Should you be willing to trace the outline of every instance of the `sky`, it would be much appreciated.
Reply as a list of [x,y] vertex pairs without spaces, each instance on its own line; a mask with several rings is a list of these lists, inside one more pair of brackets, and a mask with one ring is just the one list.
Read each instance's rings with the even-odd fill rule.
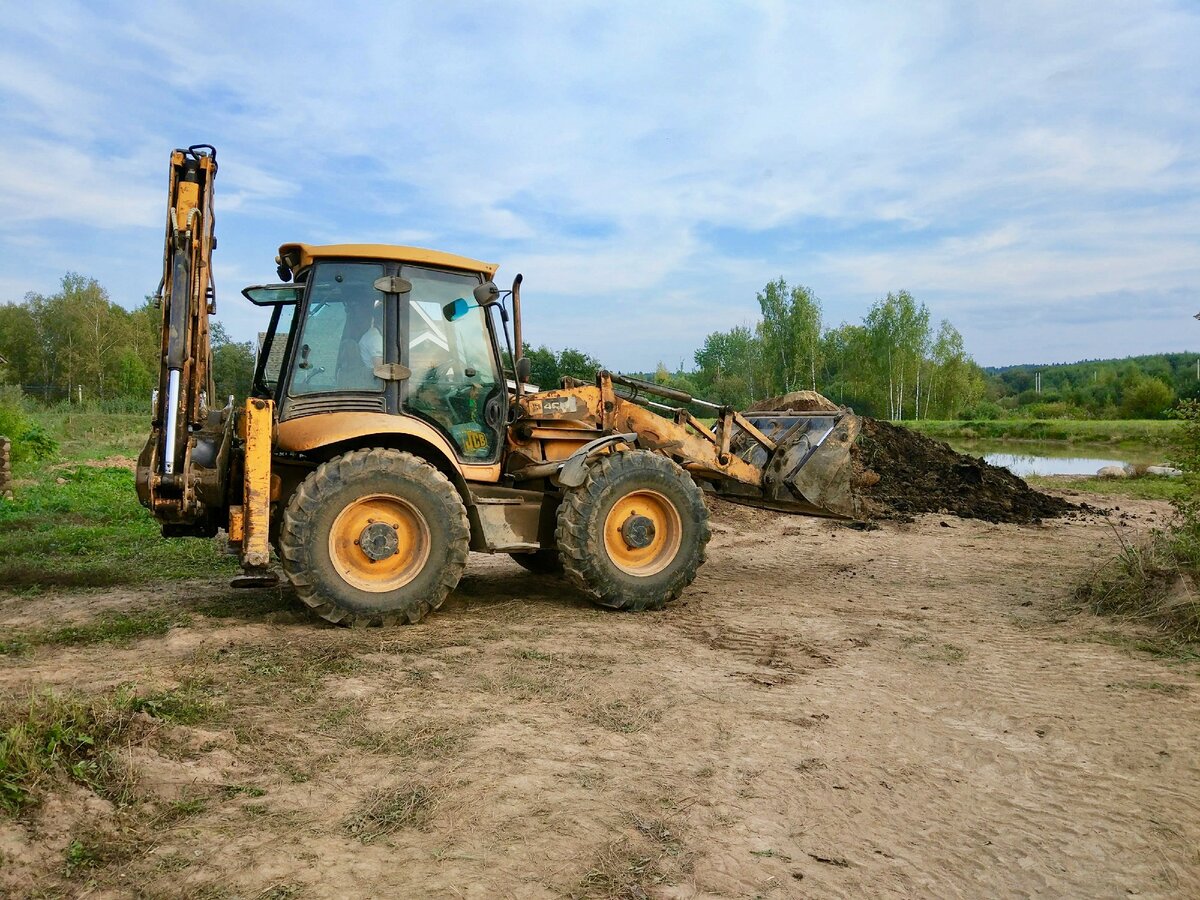
[[0,44],[0,303],[54,290],[68,270],[96,278],[117,302],[133,307],[154,290],[160,275],[170,150],[200,142],[217,146],[215,269],[219,316],[236,338],[249,340],[265,321],[238,293],[244,285],[276,281],[273,259],[280,243],[382,242],[431,247],[498,263],[501,287],[522,272],[525,337],[535,345],[580,347],[618,370],[687,367],[707,334],[757,320],[756,293],[775,277],[811,287],[822,302],[826,325],[857,321],[887,292],[905,289],[962,332],[968,351],[983,365],[1066,361],[1200,348],[1200,167],[1200,2],[827,2],[268,3],[45,3],[6,5]]

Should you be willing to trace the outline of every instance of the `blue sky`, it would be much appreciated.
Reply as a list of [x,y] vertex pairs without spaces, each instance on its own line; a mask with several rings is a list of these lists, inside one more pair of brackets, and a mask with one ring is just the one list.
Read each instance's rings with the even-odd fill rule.
[[524,272],[525,334],[534,343],[579,347],[620,369],[686,364],[706,334],[756,319],[755,291],[779,275],[815,289],[829,324],[858,320],[888,290],[906,289],[962,330],[968,348],[982,364],[1045,362],[1195,348],[1200,342],[1200,142],[1200,5],[1192,3],[921,3],[209,3],[198,9],[160,3],[10,5],[0,43],[0,301],[53,290],[66,270],[96,277],[117,301],[133,306],[158,283],[169,151],[201,141],[218,147],[216,276],[221,320],[248,340],[261,318],[237,293],[243,285],[272,280],[274,251],[283,241],[407,243],[500,262],[499,282]]

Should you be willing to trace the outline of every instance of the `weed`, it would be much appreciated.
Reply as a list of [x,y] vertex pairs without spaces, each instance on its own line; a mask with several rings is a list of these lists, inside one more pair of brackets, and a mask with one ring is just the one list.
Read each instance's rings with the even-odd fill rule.
[[255,900],[288,900],[302,895],[304,891],[304,886],[296,884],[279,884],[268,888],[255,896]]
[[130,711],[144,713],[168,724],[193,725],[217,718],[218,711],[211,697],[211,690],[207,683],[196,679],[187,679],[179,687],[158,693],[141,696],[129,694],[124,701]]
[[344,830],[364,843],[369,843],[379,838],[405,828],[424,829],[428,826],[438,805],[437,792],[428,784],[412,780],[395,789],[378,791],[362,802],[344,824]]
[[224,799],[231,799],[237,796],[242,795],[255,798],[265,796],[266,791],[258,787],[247,785],[242,785],[230,784],[221,786],[221,794]]
[[791,861],[792,858],[786,854],[769,848],[767,849],[750,851],[751,855],[761,858],[777,858],[786,861]]
[[1190,529],[1172,532],[1156,531],[1145,543],[1131,544],[1114,528],[1121,547],[1118,554],[1075,591],[1076,599],[1097,614],[1118,616],[1151,627],[1155,633],[1146,640],[1152,652],[1165,652],[1169,655],[1194,655],[1200,640],[1200,600],[1197,596],[1197,576],[1200,571],[1200,545]]
[[930,661],[938,662],[955,663],[963,661],[967,656],[967,651],[963,648],[948,643],[935,645],[927,651],[921,654],[921,658]]
[[65,850],[65,873],[67,877],[73,877],[79,870],[95,868],[98,862],[98,855],[95,849],[78,839],[72,839]]
[[36,790],[45,781],[56,776],[65,776],[119,802],[128,798],[132,787],[128,768],[122,764],[114,752],[130,723],[130,711],[110,698],[85,699],[75,695],[62,696],[46,693],[31,698],[24,704],[11,703],[0,709],[0,808],[14,814],[35,800]]
[[169,819],[174,820],[194,816],[207,811],[207,801],[201,797],[187,797],[172,801],[169,805]]
[[553,654],[548,653],[534,649],[523,649],[521,650],[513,650],[512,655],[519,659],[539,661],[540,662],[554,662],[556,658]]

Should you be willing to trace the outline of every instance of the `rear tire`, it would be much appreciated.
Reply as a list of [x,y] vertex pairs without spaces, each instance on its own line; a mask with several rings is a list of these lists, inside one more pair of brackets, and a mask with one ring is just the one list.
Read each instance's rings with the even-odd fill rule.
[[352,451],[322,464],[302,482],[285,510],[279,538],[279,553],[283,568],[301,600],[322,618],[334,623],[350,625],[379,625],[417,622],[440,605],[462,576],[468,556],[469,526],[466,511],[458,492],[442,472],[411,454],[385,448]]
[[514,561],[529,572],[540,575],[559,575],[563,573],[563,565],[557,547],[550,547],[527,553],[513,553],[509,554]]
[[649,451],[629,451],[610,454],[591,466],[583,484],[566,492],[559,510],[556,540],[566,576],[594,597],[598,604],[622,610],[658,609],[679,595],[695,578],[711,534],[702,493],[690,476],[669,458]]

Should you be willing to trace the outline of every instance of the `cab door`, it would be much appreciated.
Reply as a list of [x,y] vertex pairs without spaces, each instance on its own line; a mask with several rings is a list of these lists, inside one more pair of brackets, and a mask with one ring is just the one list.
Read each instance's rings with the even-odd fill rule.
[[[412,284],[412,290],[401,296],[399,340],[401,360],[412,372],[400,388],[403,410],[433,424],[450,438],[464,463],[490,463],[496,461],[502,448],[507,410],[506,388],[499,364],[494,337],[487,311],[476,304],[471,293],[480,282],[477,275],[404,265],[401,275]],[[465,297],[469,311],[451,322],[443,312],[446,305]]]

